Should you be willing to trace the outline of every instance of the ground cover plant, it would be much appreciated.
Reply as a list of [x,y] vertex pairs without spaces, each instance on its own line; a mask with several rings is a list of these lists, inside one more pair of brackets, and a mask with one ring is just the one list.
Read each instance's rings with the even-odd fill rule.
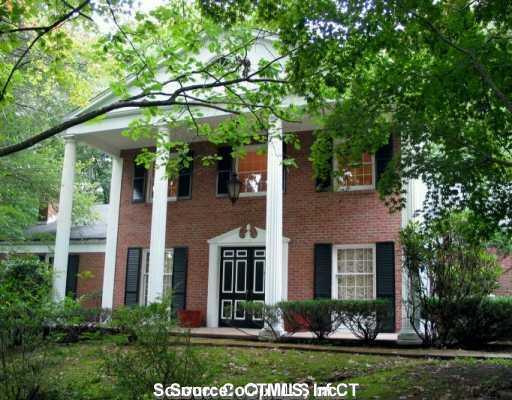
[[[499,359],[486,361],[467,359],[445,361],[425,358],[406,358],[394,356],[379,356],[326,352],[273,349],[257,349],[222,346],[225,341],[219,341],[218,346],[207,346],[203,341],[195,347],[198,356],[206,368],[201,379],[204,384],[221,384],[229,382],[239,386],[251,382],[305,382],[309,383],[344,382],[355,382],[361,385],[357,399],[489,399],[498,397],[498,392],[512,391],[512,361]],[[113,378],[102,369],[103,354],[114,351],[117,345],[114,338],[84,341],[67,345],[54,345],[49,362],[47,385],[59,388],[58,392],[77,400],[119,399],[119,394],[115,388]],[[128,345],[125,351],[130,351],[132,345]],[[138,366],[134,364],[133,369],[138,370]]]

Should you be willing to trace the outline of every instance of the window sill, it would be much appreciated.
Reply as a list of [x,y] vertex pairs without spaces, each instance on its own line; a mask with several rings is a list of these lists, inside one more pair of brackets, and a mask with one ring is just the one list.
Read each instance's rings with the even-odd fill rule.
[[376,192],[376,188],[372,186],[368,186],[364,187],[353,187],[348,189],[340,188],[334,190],[334,193],[347,194],[367,194],[374,193]]
[[247,192],[243,193],[240,193],[239,197],[242,198],[261,197],[265,197],[267,193],[265,192]]

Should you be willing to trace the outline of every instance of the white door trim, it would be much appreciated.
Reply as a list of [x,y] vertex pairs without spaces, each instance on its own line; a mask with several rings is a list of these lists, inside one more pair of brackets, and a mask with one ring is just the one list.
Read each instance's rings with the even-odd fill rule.
[[[208,240],[209,250],[208,287],[207,304],[207,327],[218,327],[219,313],[220,266],[221,252],[221,247],[265,247],[266,235],[265,230],[248,225],[245,229],[239,227],[213,238]],[[287,299],[288,273],[288,249],[289,239],[283,237],[283,287],[284,299]],[[251,236],[251,231],[256,234]]]

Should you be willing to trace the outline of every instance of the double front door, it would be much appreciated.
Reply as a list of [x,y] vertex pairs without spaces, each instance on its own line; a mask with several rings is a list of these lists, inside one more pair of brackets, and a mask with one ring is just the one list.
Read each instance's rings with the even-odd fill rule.
[[221,271],[219,305],[219,326],[232,327],[260,328],[264,325],[261,316],[247,313],[242,306],[242,301],[257,301],[263,303],[265,298],[265,248],[261,247],[227,247],[221,249]]

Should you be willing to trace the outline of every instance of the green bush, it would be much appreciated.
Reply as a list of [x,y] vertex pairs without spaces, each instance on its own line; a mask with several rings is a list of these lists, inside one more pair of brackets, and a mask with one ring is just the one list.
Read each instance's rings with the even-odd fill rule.
[[170,300],[144,307],[137,306],[130,308],[123,308],[114,312],[112,318],[112,325],[121,330],[125,339],[119,342],[114,351],[103,354],[105,371],[113,378],[115,392],[119,394],[119,398],[130,399],[152,398],[153,387],[155,383],[169,384],[176,383],[183,385],[200,385],[205,368],[204,363],[199,360],[196,352],[190,344],[190,338],[188,332],[180,333],[171,330],[176,326],[170,315]]
[[314,333],[318,339],[324,339],[337,329],[340,324],[339,319],[332,317],[336,314],[337,308],[337,300],[321,299],[319,300],[285,301],[278,303],[284,321],[286,330],[292,333],[305,330]]
[[374,342],[378,334],[382,331],[384,322],[388,313],[389,303],[387,300],[378,299],[376,300],[353,300],[355,301],[341,300],[337,301],[337,314],[342,324],[346,327],[358,338],[369,344]]
[[[426,221],[423,225],[411,224],[400,233],[404,257],[404,268],[407,274],[411,294],[405,299],[411,324],[426,345],[449,345],[459,342],[454,335],[454,325],[461,326],[472,323],[467,318],[498,286],[498,278],[502,271],[495,256],[490,253],[485,243],[473,234],[478,230],[470,224],[467,213],[454,213],[440,220]],[[475,320],[474,325],[481,324]]]
[[46,355],[45,351],[47,342],[45,328],[47,317],[52,313],[51,290],[52,279],[50,266],[41,262],[35,257],[10,257],[0,263],[0,391],[2,399],[11,400],[39,398],[43,396],[42,387],[43,372],[46,365]]
[[464,347],[475,348],[480,347],[492,341],[512,339],[512,297],[489,297],[483,298],[473,297],[457,302],[446,301],[435,298],[427,300],[424,315],[433,320],[438,328],[440,336],[443,337],[446,345],[458,345]]
[[313,332],[317,338],[324,339],[343,325],[348,329],[358,338],[363,340],[367,343],[373,342],[382,330],[384,321],[387,313],[388,303],[386,300],[337,300],[323,299],[319,300],[287,301],[279,303],[279,307],[284,320],[286,329],[291,332],[306,331]]

